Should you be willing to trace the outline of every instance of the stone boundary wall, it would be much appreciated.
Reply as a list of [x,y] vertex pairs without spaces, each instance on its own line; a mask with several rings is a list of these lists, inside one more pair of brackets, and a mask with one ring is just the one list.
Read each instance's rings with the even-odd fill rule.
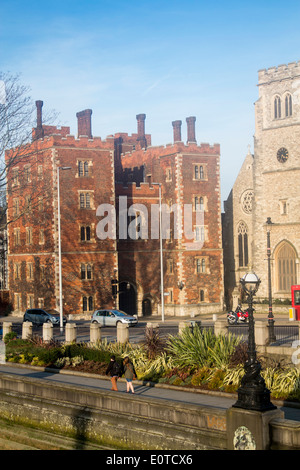
[[[91,441],[102,444],[111,445],[115,448],[149,450],[229,450],[228,435],[228,410],[211,407],[183,404],[178,402],[147,398],[140,396],[123,396],[114,392],[88,389],[84,387],[49,383],[36,378],[15,377],[8,374],[0,374],[0,410],[2,418],[15,422],[34,426],[45,431],[82,437],[87,442]],[[270,449],[300,450],[300,422],[275,417],[269,424]]]
[[76,435],[85,435],[86,439],[130,449],[183,450],[201,450],[226,449],[226,410],[183,404],[173,401],[168,401],[137,396],[123,396],[114,392],[88,389],[83,387],[54,384],[33,378],[19,378],[6,374],[0,374],[0,408],[1,416],[16,422],[38,426],[45,430]]

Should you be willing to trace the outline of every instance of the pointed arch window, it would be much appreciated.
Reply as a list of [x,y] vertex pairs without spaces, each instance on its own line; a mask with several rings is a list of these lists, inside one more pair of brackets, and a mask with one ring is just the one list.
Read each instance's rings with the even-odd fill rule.
[[274,118],[276,119],[280,119],[281,117],[281,100],[280,96],[276,96],[274,100]]
[[240,222],[239,226],[238,227],[238,249],[239,267],[248,266],[249,259],[248,252],[248,230],[246,225],[244,222]]
[[292,116],[292,98],[291,94],[288,93],[285,97],[285,116],[288,117]]
[[277,290],[281,292],[289,292],[290,294],[291,285],[297,284],[296,265],[296,257],[297,257],[295,249],[287,242],[282,242],[279,246],[276,252],[275,257],[275,276],[277,283]]

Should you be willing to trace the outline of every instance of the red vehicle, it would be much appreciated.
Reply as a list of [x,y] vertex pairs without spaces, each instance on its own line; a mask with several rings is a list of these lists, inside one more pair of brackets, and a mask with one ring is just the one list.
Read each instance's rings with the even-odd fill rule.
[[248,310],[243,311],[240,305],[239,304],[234,312],[232,311],[227,314],[227,319],[229,324],[241,323],[245,323],[248,322],[249,318]]
[[295,320],[300,320],[300,285],[294,285],[292,286],[291,287],[292,306],[293,310],[294,308],[295,316]]

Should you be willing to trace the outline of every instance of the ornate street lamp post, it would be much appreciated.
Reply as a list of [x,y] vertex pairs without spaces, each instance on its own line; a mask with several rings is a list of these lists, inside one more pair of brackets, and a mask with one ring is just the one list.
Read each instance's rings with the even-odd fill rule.
[[58,210],[57,214],[58,224],[58,234],[59,268],[59,296],[60,318],[60,330],[62,333],[63,329],[63,303],[62,280],[62,260],[61,237],[61,222],[60,199],[60,170],[68,170],[72,168],[70,167],[57,167],[57,198]]
[[257,291],[261,281],[256,275],[255,273],[247,273],[240,281],[242,288],[248,297],[249,313],[248,353],[248,357],[244,365],[245,373],[242,379],[241,386],[238,390],[238,400],[233,406],[237,408],[241,408],[250,410],[263,411],[271,410],[277,408],[270,402],[270,392],[266,387],[265,382],[260,373],[261,371],[261,365],[256,356],[256,352],[254,328],[253,307],[253,298]]
[[270,235],[272,222],[270,217],[268,217],[266,222],[267,232],[267,246],[268,268],[268,287],[269,305],[268,320],[269,340],[269,344],[276,342],[276,338],[274,330],[274,319],[272,309],[272,297],[271,274],[271,258]]

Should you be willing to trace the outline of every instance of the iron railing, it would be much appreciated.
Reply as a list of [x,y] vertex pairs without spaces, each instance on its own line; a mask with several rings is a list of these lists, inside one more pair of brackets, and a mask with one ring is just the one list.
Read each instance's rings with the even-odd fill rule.
[[[299,327],[296,325],[278,325],[274,324],[274,332],[276,340],[272,345],[276,346],[280,346],[284,344],[287,345],[291,345],[294,341],[299,340]],[[237,336],[241,336],[243,341],[247,341],[248,337],[248,324],[238,324],[234,325],[229,325],[227,331]]]

